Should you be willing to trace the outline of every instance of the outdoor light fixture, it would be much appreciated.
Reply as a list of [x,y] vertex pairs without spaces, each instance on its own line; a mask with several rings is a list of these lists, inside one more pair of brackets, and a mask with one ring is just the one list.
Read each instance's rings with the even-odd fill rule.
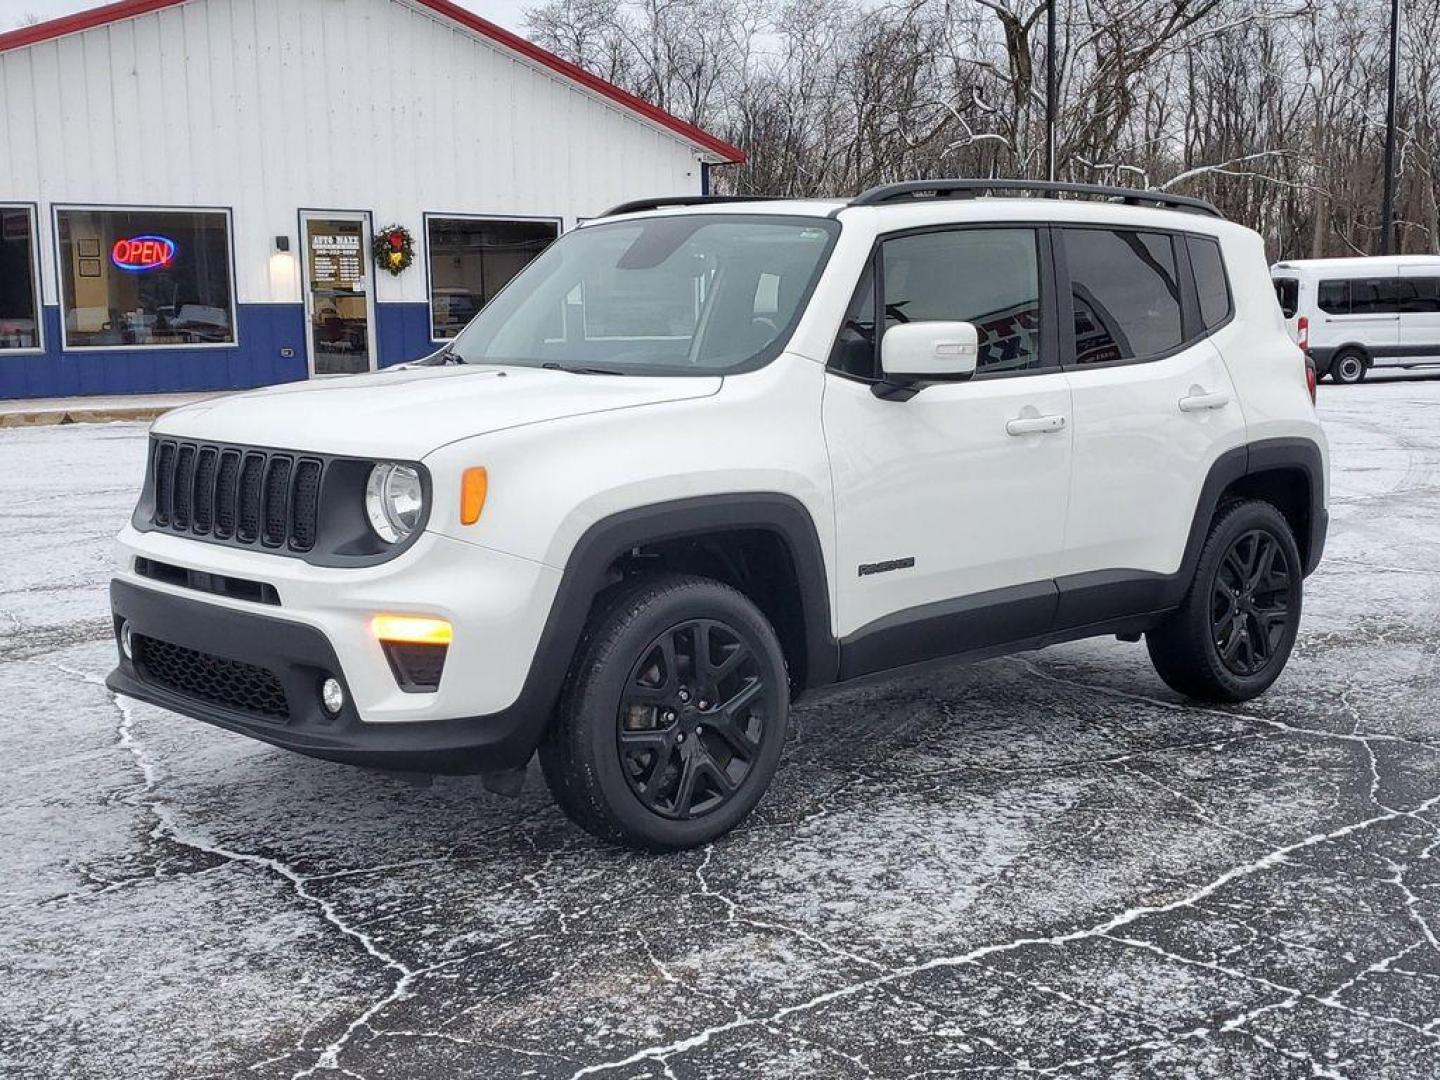
[[290,250],[290,239],[288,235],[276,235],[273,242],[275,251],[279,253],[288,253]]

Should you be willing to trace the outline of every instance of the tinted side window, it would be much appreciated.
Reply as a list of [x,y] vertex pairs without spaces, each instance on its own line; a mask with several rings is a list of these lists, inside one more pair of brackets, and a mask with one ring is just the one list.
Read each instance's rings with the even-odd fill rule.
[[1197,290],[1202,321],[1207,330],[1214,329],[1229,317],[1231,304],[1228,283],[1223,260],[1218,242],[1211,239],[1193,236],[1188,238],[1188,246]]
[[1288,319],[1295,317],[1298,309],[1298,298],[1299,284],[1297,279],[1285,278],[1276,278],[1274,282],[1275,291],[1284,317]]
[[967,229],[910,235],[886,241],[882,248],[885,327],[908,322],[957,320],[975,323],[979,336],[977,374],[1034,369],[1041,365],[1039,264],[1036,233],[1030,229]]
[[843,321],[831,354],[829,365],[832,369],[854,377],[865,378],[876,378],[875,298],[873,262],[868,263]]
[[1398,280],[1398,302],[1400,313],[1433,313],[1440,312],[1440,278],[1405,277]]
[[1181,296],[1171,238],[1168,234],[1096,229],[1062,229],[1062,236],[1071,281],[1076,343],[1076,362],[1081,365],[1155,356],[1177,347],[1183,342]]
[[1396,312],[1395,283],[1394,279],[1355,279],[1350,282],[1351,306],[1351,314],[1387,314]]
[[1349,281],[1321,281],[1318,288],[1317,305],[1321,311],[1331,314],[1350,314]]

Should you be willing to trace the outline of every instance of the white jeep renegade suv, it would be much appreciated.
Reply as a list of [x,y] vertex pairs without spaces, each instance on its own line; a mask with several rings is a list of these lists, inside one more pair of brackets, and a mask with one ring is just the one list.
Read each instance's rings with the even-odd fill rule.
[[1144,192],[1031,183],[1032,197],[993,198],[994,182],[937,181],[876,188],[848,202],[676,199],[626,205],[564,237],[528,266],[442,353],[402,369],[215,399],[167,414],[154,427],[146,485],[122,545],[111,601],[121,661],[108,682],[114,691],[317,757],[404,770],[481,773],[495,790],[513,790],[535,751],[560,807],[596,836],[655,850],[682,848],[722,835],[755,806],[773,777],[795,695],[926,661],[994,655],[1099,634],[1146,640],[1158,674],[1178,692],[1201,700],[1238,701],[1263,692],[1283,670],[1297,633],[1304,579],[1318,564],[1326,532],[1326,450],[1301,353],[1286,335],[1260,238],[1197,201]]

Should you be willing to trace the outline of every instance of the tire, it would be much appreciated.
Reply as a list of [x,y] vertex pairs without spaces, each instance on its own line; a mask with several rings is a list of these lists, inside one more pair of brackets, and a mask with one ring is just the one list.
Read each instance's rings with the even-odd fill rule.
[[1365,355],[1354,349],[1343,351],[1334,357],[1330,366],[1331,379],[1337,383],[1352,385],[1363,381],[1368,373],[1369,365]]
[[1158,674],[1173,690],[1200,701],[1233,703],[1250,699],[1266,691],[1284,670],[1297,635],[1303,600],[1302,561],[1291,528],[1282,514],[1270,503],[1252,500],[1222,506],[1203,548],[1192,583],[1181,608],[1146,636],[1148,652]]
[[711,579],[675,574],[642,577],[617,587],[598,604],[587,625],[558,709],[538,750],[543,773],[556,802],[572,821],[602,840],[654,852],[672,851],[704,844],[729,831],[755,808],[770,784],[782,750],[788,716],[789,693],[785,661],[775,632],[758,608],[739,591]]

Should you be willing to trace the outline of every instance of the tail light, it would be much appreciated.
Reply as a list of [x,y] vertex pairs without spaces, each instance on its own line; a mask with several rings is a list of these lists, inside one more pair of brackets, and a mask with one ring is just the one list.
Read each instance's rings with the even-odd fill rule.
[[1309,395],[1313,406],[1317,401],[1317,370],[1313,360],[1307,352],[1304,359],[1306,384]]
[[1308,354],[1309,350],[1309,321],[1308,317],[1302,316],[1298,319],[1297,330],[1297,342],[1300,348]]

